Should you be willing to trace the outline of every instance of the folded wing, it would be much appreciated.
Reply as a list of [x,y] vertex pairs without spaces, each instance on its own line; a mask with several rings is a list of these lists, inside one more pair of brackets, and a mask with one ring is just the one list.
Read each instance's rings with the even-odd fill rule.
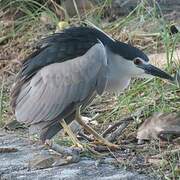
[[97,43],[87,51],[87,53],[82,56],[63,62],[59,63],[54,63],[46,66],[41,69],[28,81],[23,84],[15,102],[15,114],[18,121],[25,123],[29,125],[35,124],[43,122],[51,122],[58,117],[63,118],[73,111],[77,105],[81,105],[88,100],[95,91],[99,94],[102,94],[105,88],[107,80],[106,76],[107,72],[107,61],[105,49],[101,43]]

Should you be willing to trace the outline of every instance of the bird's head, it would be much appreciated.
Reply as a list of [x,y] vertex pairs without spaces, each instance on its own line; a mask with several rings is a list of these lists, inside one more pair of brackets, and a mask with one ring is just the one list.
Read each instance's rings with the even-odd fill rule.
[[[108,57],[110,53],[111,55],[111,61],[113,61],[111,64],[111,75],[114,74],[115,78],[113,77],[115,80],[117,77],[117,72],[118,70],[121,77],[122,78],[126,77],[127,79],[131,79],[131,77],[147,78],[150,77],[150,78],[154,76],[158,77],[172,81],[174,81],[174,78],[167,73],[160,69],[149,63],[149,59],[141,50],[137,48],[132,46],[132,45],[121,42],[112,38],[100,29],[90,22],[85,22],[94,28],[90,30],[97,35],[99,40],[108,48]],[[112,59],[113,56],[114,62]]]
[[149,58],[146,56],[147,55],[137,48],[127,44],[119,42],[116,42],[118,46],[116,47],[118,47],[117,51],[118,51],[121,58],[122,70],[124,73],[125,74],[131,77],[146,78],[157,77],[165,79],[172,81],[174,80],[174,77],[171,76],[167,73],[155,66],[151,64],[150,65]]
[[154,76],[157,77],[165,79],[172,81],[175,79],[167,73],[155,66],[149,63],[149,61],[147,61],[139,57],[137,57],[132,60],[132,67],[133,65],[132,71],[132,75],[134,72],[134,76],[142,78],[150,77],[150,78]]

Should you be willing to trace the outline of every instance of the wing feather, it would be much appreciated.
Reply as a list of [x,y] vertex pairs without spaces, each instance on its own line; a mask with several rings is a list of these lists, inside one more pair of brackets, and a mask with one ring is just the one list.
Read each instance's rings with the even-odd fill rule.
[[[106,71],[103,69],[106,69],[107,63],[106,55],[104,46],[100,43],[98,43],[88,50],[86,54],[80,57],[61,63],[55,63],[47,66],[43,68],[26,83],[22,88],[16,102],[15,113],[18,121],[26,123],[30,125],[43,122],[49,122],[54,120],[58,116],[64,112],[71,104],[83,104],[84,100],[92,95],[95,91],[100,94],[104,91],[107,80],[106,77]],[[71,108],[75,108],[74,106]]]

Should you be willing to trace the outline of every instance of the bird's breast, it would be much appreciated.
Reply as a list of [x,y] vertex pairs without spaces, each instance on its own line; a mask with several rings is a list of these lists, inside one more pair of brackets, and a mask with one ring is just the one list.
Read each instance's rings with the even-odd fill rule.
[[121,93],[127,88],[130,82],[131,78],[127,78],[127,77],[122,78],[122,77],[118,79],[114,78],[111,78],[109,77],[107,82],[106,91],[115,93],[119,95]]

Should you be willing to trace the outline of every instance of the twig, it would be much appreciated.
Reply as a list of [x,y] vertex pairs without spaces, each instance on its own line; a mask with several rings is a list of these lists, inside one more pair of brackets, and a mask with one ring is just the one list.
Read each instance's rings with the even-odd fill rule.
[[8,57],[3,57],[1,58],[0,56],[0,64],[2,60],[3,63],[5,63],[3,61],[7,62],[5,61],[10,61],[11,63],[18,64],[22,65],[22,62],[20,60],[16,59],[11,59],[13,58],[9,59],[11,58],[8,59]]
[[102,134],[103,138],[104,137],[108,134],[110,133],[116,128],[125,122],[129,122],[134,120],[134,118],[132,117],[126,117],[128,118],[124,118],[122,121],[122,119],[118,120],[115,124],[105,130]]
[[170,154],[176,154],[176,153],[180,154],[180,148],[172,150],[168,151],[165,151],[159,154],[152,156],[152,158],[163,158],[161,157],[166,156]]
[[92,118],[91,118],[89,122],[91,122],[97,119],[100,115],[100,113],[95,114]]
[[102,154],[95,150],[97,149],[93,148],[95,149],[91,148],[88,144],[86,147],[87,149],[88,150],[95,155],[100,156],[104,156]]
[[[63,16],[63,14],[62,13],[64,13],[65,16],[65,20],[68,20],[69,19],[69,17],[65,8],[65,9],[59,5],[58,3],[56,3],[54,0],[51,0],[52,3],[54,7],[57,14],[61,16]],[[60,14],[58,12],[57,6],[59,8],[60,11]],[[61,12],[63,12],[61,13]]]
[[78,135],[86,140],[90,141],[90,142],[94,140],[82,132],[79,132]]
[[99,145],[98,145],[94,147],[94,150],[99,152],[103,152],[108,151],[108,150],[107,146]]
[[159,33],[144,33],[138,34],[140,33],[134,33],[133,35],[136,37],[141,37],[139,38],[144,37],[160,37],[161,34]]
[[122,124],[121,125],[120,127],[119,127],[106,138],[107,140],[111,142],[115,140],[116,138],[116,137],[120,136],[120,135],[125,128],[129,125],[130,121],[126,121]]
[[95,109],[95,111],[93,112],[100,113],[101,113],[113,110],[115,108],[113,107],[107,107],[109,108],[99,109]]
[[79,21],[80,23],[81,19],[79,11],[77,5],[76,0],[73,0],[73,2],[76,12],[78,16]]
[[118,163],[121,163],[116,156],[112,151],[110,151],[112,150],[107,147],[109,151]]
[[19,150],[17,148],[11,147],[1,147],[0,149],[0,153],[6,153],[17,152]]
[[121,150],[122,149],[121,146],[117,146],[116,149],[114,149],[105,145],[101,144],[97,142],[94,142],[94,144],[92,144],[94,148],[95,151],[102,152],[109,151],[109,149],[114,150]]

